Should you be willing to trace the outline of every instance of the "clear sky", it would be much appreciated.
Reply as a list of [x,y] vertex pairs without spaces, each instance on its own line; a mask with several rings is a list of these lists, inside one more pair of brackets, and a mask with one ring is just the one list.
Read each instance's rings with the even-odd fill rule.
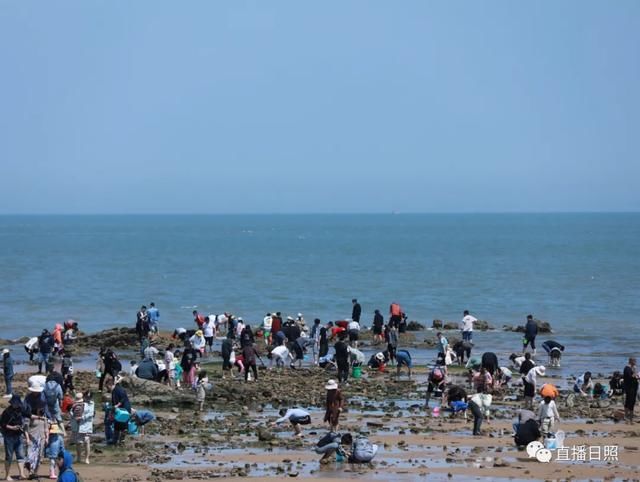
[[187,213],[577,211],[640,210],[640,1],[337,1],[107,1],[45,2],[4,0],[0,2],[0,213]]

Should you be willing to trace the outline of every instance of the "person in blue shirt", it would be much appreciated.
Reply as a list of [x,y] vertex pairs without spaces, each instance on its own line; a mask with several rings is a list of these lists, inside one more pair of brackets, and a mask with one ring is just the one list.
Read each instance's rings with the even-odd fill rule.
[[155,303],[151,301],[150,307],[147,311],[148,316],[151,330],[154,333],[158,333],[159,328],[158,325],[160,315],[159,310],[155,307]]
[[56,460],[59,471],[59,475],[57,479],[58,482],[78,482],[78,478],[72,466],[73,462],[73,458],[70,452],[66,450],[62,450],[59,454]]
[[141,436],[144,438],[145,432],[144,426],[148,423],[156,419],[156,417],[154,413],[148,410],[142,410],[133,409],[132,412],[132,421],[138,426],[139,430]]

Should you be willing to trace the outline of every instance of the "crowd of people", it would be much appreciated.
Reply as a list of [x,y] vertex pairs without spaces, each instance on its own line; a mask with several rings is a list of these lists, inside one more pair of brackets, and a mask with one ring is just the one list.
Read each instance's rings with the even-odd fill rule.
[[[125,375],[193,392],[196,410],[202,411],[211,386],[206,371],[201,368],[202,360],[215,356],[214,341],[221,338],[222,378],[239,377],[247,383],[259,381],[259,367],[281,370],[301,368],[303,361],[335,375],[326,384],[326,410],[324,418],[330,432],[319,441],[316,450],[325,462],[334,456],[354,462],[370,462],[378,448],[365,439],[338,433],[339,420],[346,401],[339,386],[349,384],[350,377],[359,377],[362,369],[383,372],[394,366],[397,379],[405,367],[410,380],[413,366],[410,350],[399,346],[399,333],[405,332],[407,316],[397,302],[390,305],[386,322],[380,310],[374,310],[371,326],[373,353],[368,360],[360,349],[362,308],[357,299],[353,299],[351,319],[323,322],[317,318],[308,326],[302,313],[284,318],[280,312],[267,313],[260,324],[254,327],[230,313],[205,315],[193,310],[193,327],[174,329],[171,343],[158,349],[160,313],[153,302],[137,311],[135,330],[139,344],[139,354],[126,370],[113,348],[100,349],[96,371],[99,392],[110,391],[112,400],[103,406],[105,417],[105,437],[108,444],[123,444],[126,434],[144,433],[144,425],[156,418],[151,411],[134,409],[122,384]],[[23,400],[13,389],[14,367],[10,349],[3,349],[3,371],[9,404],[0,421],[6,448],[5,469],[8,478],[12,460],[16,458],[21,477],[37,473],[41,460],[49,457],[51,478],[64,474],[71,481],[70,455],[64,451],[65,440],[76,445],[78,461],[90,462],[91,438],[96,411],[91,391],[76,391],[73,379],[73,345],[78,335],[78,323],[69,320],[28,340],[23,347],[39,371],[28,379],[28,393]],[[442,398],[432,412],[435,417],[445,410],[453,416],[472,414],[474,435],[481,435],[482,422],[489,416],[494,397],[501,397],[519,374],[522,385],[522,407],[514,424],[514,436],[517,444],[552,436],[560,419],[556,403],[559,393],[555,386],[540,380],[546,373],[546,367],[536,361],[537,323],[530,314],[527,318],[520,353],[512,353],[507,364],[501,364],[496,353],[486,352],[479,356],[474,353],[473,330],[478,320],[465,310],[460,323],[460,338],[450,343],[441,331],[436,334],[435,363],[428,368],[425,408],[429,409],[431,398]],[[572,396],[600,398],[625,395],[625,420],[631,424],[638,392],[638,372],[635,359],[631,357],[623,371],[614,373],[607,389],[595,382],[589,370],[576,377]],[[310,414],[301,408],[283,409],[274,424],[291,423],[295,436],[302,436],[301,426],[310,423]],[[541,345],[548,356],[548,367],[559,367],[565,348],[560,342],[547,339]],[[465,368],[468,376],[466,384],[453,383],[450,368],[457,365]],[[533,400],[539,395],[541,400],[536,409]],[[260,353],[266,353],[268,368]]]

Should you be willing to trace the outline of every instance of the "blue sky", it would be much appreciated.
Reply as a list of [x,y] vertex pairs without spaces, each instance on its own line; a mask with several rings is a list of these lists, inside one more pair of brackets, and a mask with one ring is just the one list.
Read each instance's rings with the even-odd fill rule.
[[640,177],[640,1],[445,2],[322,1],[188,2],[131,1],[26,2],[0,1],[0,164],[0,213],[194,213],[579,211],[640,210],[637,182]]

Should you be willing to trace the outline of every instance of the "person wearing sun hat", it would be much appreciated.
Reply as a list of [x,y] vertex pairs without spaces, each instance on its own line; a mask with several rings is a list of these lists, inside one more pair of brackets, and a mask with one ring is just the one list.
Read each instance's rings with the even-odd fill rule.
[[336,432],[338,428],[340,412],[342,412],[344,404],[344,399],[336,381],[331,378],[324,387],[327,391],[326,400],[326,410],[324,418],[324,421],[328,423],[332,432]]
[[49,479],[57,479],[56,470],[56,459],[59,453],[64,450],[64,432],[60,424],[54,421],[51,421],[49,428],[48,442],[45,451],[45,455],[50,461],[50,472]]
[[205,349],[206,344],[206,340],[204,337],[203,331],[199,328],[195,333],[189,340],[191,344],[192,349],[196,350],[201,358],[203,354]]
[[3,370],[4,378],[6,386],[6,392],[3,398],[11,398],[13,392],[12,383],[14,376],[14,365],[12,357],[9,349],[6,348],[2,350],[3,364]]

